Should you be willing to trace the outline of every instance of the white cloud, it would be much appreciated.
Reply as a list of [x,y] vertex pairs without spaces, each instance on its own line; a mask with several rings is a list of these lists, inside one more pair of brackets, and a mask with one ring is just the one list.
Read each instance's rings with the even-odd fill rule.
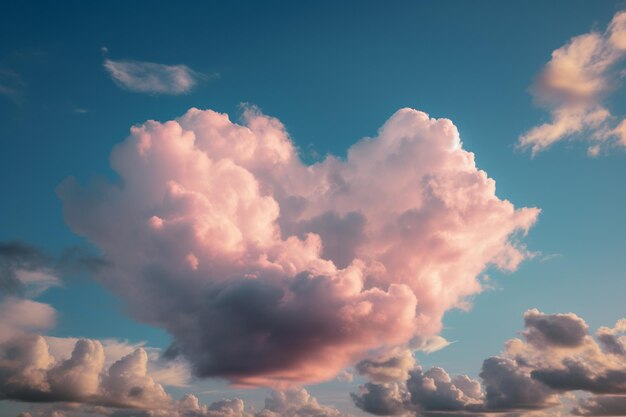
[[184,65],[166,65],[157,63],[129,60],[117,60],[105,59],[104,66],[116,84],[131,91],[150,94],[162,94],[177,95],[189,93],[196,85],[198,80],[202,75],[195,71]]

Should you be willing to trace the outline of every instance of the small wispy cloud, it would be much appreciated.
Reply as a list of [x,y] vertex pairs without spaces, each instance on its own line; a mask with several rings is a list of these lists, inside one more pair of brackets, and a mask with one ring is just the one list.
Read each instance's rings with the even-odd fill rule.
[[104,66],[116,84],[121,87],[134,92],[150,94],[161,94],[176,95],[187,94],[197,85],[198,79],[203,78],[204,75],[191,69],[185,65],[168,65],[150,62],[130,60],[112,60],[107,58],[104,62]]
[[16,72],[12,70],[6,68],[0,67],[0,96],[4,96],[16,102],[20,102],[22,98],[22,92],[26,85],[20,75]]

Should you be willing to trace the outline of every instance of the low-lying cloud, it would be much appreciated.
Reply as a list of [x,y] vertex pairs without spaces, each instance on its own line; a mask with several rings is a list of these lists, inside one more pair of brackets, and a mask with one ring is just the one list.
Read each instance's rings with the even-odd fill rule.
[[380,129],[376,137],[363,139],[350,148],[345,159],[330,157],[309,167],[302,162],[282,123],[248,107],[240,124],[232,123],[226,114],[192,109],[177,120],[162,123],[151,121],[131,129],[131,135],[111,152],[111,165],[120,177],[118,183],[98,182],[83,186],[71,178],[58,187],[68,225],[97,246],[112,267],[98,277],[104,285],[122,297],[135,319],[167,330],[175,340],[169,353],[182,355],[190,361],[197,377],[222,377],[241,385],[287,385],[331,379],[344,368],[374,353],[381,354],[403,346],[421,346],[440,331],[442,315],[451,308],[465,307],[467,297],[482,291],[480,274],[490,266],[513,271],[529,254],[518,241],[534,223],[540,210],[533,208],[518,208],[495,195],[495,182],[475,166],[474,155],[464,150],[456,127],[447,119],[430,119],[427,114],[411,109],[400,109]]
[[[367,412],[377,415],[447,416],[496,414],[513,415],[546,415],[553,411],[553,415],[626,416],[626,357],[623,353],[626,343],[624,320],[620,320],[613,328],[601,327],[593,338],[589,333],[589,328],[585,321],[574,314],[546,314],[531,309],[524,314],[525,329],[522,333],[523,339],[509,339],[502,355],[487,358],[483,363],[480,375],[482,382],[464,375],[451,376],[442,368],[434,367],[425,371],[417,365],[407,370],[408,362],[399,354],[395,361],[387,358],[376,366],[357,367],[358,371],[370,380],[352,395],[355,405]],[[588,396],[579,398],[578,403],[572,410],[563,410],[563,395],[574,392],[583,392]],[[386,375],[408,374],[408,378],[380,379],[378,370],[387,367]]]
[[301,387],[271,393],[262,410],[256,413],[240,399],[224,399],[208,405],[201,404],[195,395],[187,394],[177,400],[165,391],[164,386],[187,386],[191,376],[187,365],[184,361],[164,359],[160,349],[146,347],[141,343],[131,343],[109,339],[101,340],[44,336],[39,333],[53,327],[57,312],[47,304],[14,297],[5,297],[0,304],[0,400],[30,403],[29,410],[20,413],[19,417],[83,417],[88,415],[114,417],[297,417],[305,416],[336,417],[343,415],[334,408],[321,405]]
[[207,405],[200,404],[197,397],[188,393],[177,401],[171,397],[149,372],[149,357],[145,349],[138,348],[106,367],[105,349],[100,341],[87,339],[78,339],[69,358],[60,360],[51,355],[45,338],[35,334],[28,334],[13,339],[0,345],[0,400],[11,400],[32,403],[45,403],[57,405],[34,407],[45,415],[55,416],[94,415],[114,417],[279,417],[338,417],[343,415],[334,408],[321,405],[302,388],[273,392],[271,397],[266,399],[264,408],[256,413],[249,411],[241,399],[226,399]]

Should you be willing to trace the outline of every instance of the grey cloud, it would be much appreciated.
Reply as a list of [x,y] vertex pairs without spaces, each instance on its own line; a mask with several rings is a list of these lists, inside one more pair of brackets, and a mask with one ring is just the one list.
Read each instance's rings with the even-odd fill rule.
[[482,408],[483,394],[479,382],[464,375],[459,375],[453,378],[448,375],[446,371],[438,367],[434,367],[424,372],[419,367],[410,372],[410,377],[407,383],[407,388],[411,395],[411,401],[421,409],[428,412],[432,411],[441,412],[472,411],[476,411]]
[[573,347],[580,346],[588,334],[589,329],[585,321],[573,314],[544,314],[534,309],[524,313],[524,320],[526,329],[524,335],[528,342],[541,347],[549,345],[564,347]]
[[611,354],[619,356],[626,356],[626,338],[623,334],[626,330],[626,319],[622,319],[617,322],[614,328],[602,327],[596,332],[596,336],[605,351]]
[[572,410],[572,414],[579,416],[626,416],[626,396],[596,396],[580,401],[577,407]]
[[491,410],[499,410],[503,411],[525,409],[532,410],[545,408],[554,405],[554,392],[546,386],[532,378],[517,366],[515,362],[507,358],[491,357],[484,361],[480,375],[484,382],[485,388],[485,403],[487,408]]
[[554,415],[559,415],[559,396],[575,391],[596,394],[588,400],[582,400],[572,412],[576,415],[622,415],[626,388],[626,367],[622,358],[623,336],[619,335],[626,330],[626,322],[622,318],[613,328],[601,327],[597,333],[597,340],[590,335],[588,326],[581,318],[573,314],[546,314],[530,309],[525,315],[524,340],[514,339],[508,341],[503,355],[487,358],[483,363],[480,374],[481,382],[463,375],[452,377],[442,368],[435,367],[425,371],[418,366],[409,371],[409,379],[392,382],[379,378],[376,371],[398,368],[399,358],[362,361],[356,369],[373,380],[360,387],[360,392],[351,395],[356,406],[370,413],[380,415],[395,415],[442,416],[500,414],[509,416],[532,415],[549,415],[554,408]]
[[[67,278],[85,273],[93,273],[103,268],[107,265],[105,261],[91,253],[87,249],[80,247],[73,247],[66,249],[58,256],[54,257],[37,247],[18,241],[1,241],[0,246],[0,295],[37,295],[49,286],[54,284],[54,279]],[[38,276],[32,275],[20,276],[23,272],[41,274]],[[35,294],[28,294],[30,290]]]
[[352,393],[351,396],[355,405],[359,408],[371,414],[384,416],[391,415],[401,415],[411,411],[413,407],[410,402],[410,397],[404,385],[400,383],[369,383],[369,382],[360,387],[359,393]]
[[598,333],[597,336],[598,339],[601,343],[605,351],[612,354],[620,356],[626,356],[626,348],[623,342],[614,335],[607,333]]
[[282,391],[273,391],[270,397],[265,400],[265,408],[254,416],[256,417],[339,417],[343,415],[335,408],[322,405],[303,388]]
[[97,405],[145,408],[167,405],[171,400],[160,385],[156,383],[147,373],[147,355],[143,349],[138,349],[114,363],[106,370],[103,346],[99,341],[81,339],[76,342],[70,358],[57,362],[50,354],[45,339],[37,334],[20,336],[0,345],[0,399],[9,399],[28,402],[76,402]]
[[70,357],[58,362],[49,352],[49,347],[43,336],[27,333],[0,344],[0,400],[11,400],[32,403],[43,403],[35,415],[65,415],[69,416],[102,415],[113,417],[338,417],[343,416],[336,408],[322,405],[303,388],[296,388],[283,391],[274,391],[262,410],[255,414],[246,410],[244,402],[239,399],[224,399],[208,405],[200,404],[196,396],[188,394],[179,400],[174,400],[152,376],[148,368],[149,359],[145,349],[138,348],[106,367],[103,345],[98,340],[82,339],[77,340]]
[[[414,361],[408,361],[404,351],[383,361],[377,360],[363,361],[356,367],[360,374],[366,376],[376,382],[369,382],[359,388],[359,392],[351,394],[353,401],[356,406],[369,413],[379,415],[396,415],[413,414],[426,416],[435,415],[455,416],[461,413],[478,413],[484,409],[483,403],[484,395],[479,381],[474,380],[464,375],[459,375],[452,378],[442,368],[434,367],[424,372],[420,366],[407,369],[407,365],[413,365]],[[405,379],[397,378],[402,373],[397,371],[409,372]]]
[[565,359],[562,363],[562,367],[557,368],[537,369],[531,372],[532,378],[545,384],[555,390],[568,391],[582,390],[593,393],[614,394],[626,394],[626,368],[620,369],[603,369],[588,365],[580,361],[572,359]]

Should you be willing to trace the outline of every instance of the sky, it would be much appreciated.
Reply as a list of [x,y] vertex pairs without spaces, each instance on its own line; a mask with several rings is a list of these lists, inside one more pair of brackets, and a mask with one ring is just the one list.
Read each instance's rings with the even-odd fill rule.
[[235,416],[519,416],[626,415],[626,309],[624,192],[626,136],[626,4],[622,1],[484,1],[304,2],[66,2],[59,4],[26,1],[7,5],[0,15],[0,262],[0,415],[26,417]]

